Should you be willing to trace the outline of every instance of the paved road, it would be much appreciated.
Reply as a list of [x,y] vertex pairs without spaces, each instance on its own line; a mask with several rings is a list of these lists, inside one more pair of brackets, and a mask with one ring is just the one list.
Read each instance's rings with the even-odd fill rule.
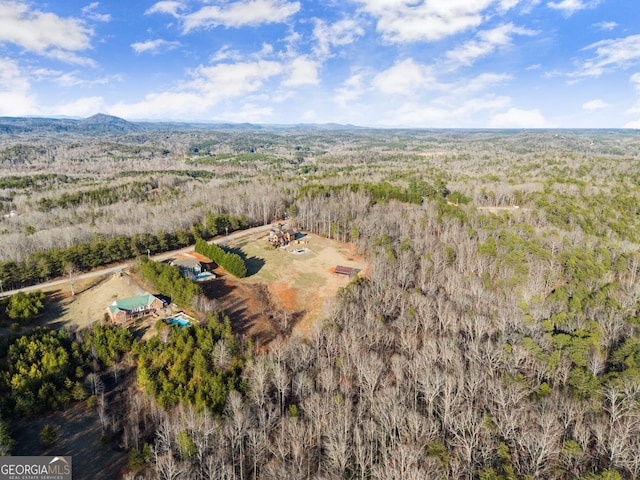
[[[269,231],[273,226],[273,224],[269,224],[249,229],[237,231],[230,234],[228,236],[218,237],[209,242],[218,244],[236,240],[244,237]],[[105,268],[98,269],[93,271],[77,275],[76,280],[88,279],[102,276],[122,270],[130,266],[133,261],[130,260],[125,262]],[[20,291],[27,292],[45,289],[61,285],[69,284],[69,278],[64,278],[9,291],[1,292],[0,297],[12,295]],[[194,245],[177,250],[175,250],[151,256],[151,259],[157,261],[163,261],[182,253],[186,253],[194,250]]]

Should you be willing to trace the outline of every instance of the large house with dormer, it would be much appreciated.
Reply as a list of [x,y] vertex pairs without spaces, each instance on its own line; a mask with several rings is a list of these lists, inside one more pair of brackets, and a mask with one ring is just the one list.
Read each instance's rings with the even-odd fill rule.
[[131,319],[153,313],[167,306],[166,302],[159,298],[148,293],[138,296],[115,300],[107,309],[110,319],[116,324],[122,324]]
[[268,240],[270,243],[278,247],[282,246],[286,246],[296,239],[297,232],[293,229],[289,228],[284,228],[281,224],[277,229],[275,228],[270,230]]

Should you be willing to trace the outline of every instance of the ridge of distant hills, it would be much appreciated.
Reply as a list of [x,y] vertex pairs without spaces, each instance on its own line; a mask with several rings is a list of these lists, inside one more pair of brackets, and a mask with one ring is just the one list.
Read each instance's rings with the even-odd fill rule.
[[544,129],[512,128],[491,129],[487,128],[434,128],[402,127],[366,127],[347,124],[328,123],[320,124],[307,123],[301,124],[275,124],[186,122],[172,121],[128,121],[119,117],[99,113],[84,119],[68,118],[22,117],[0,117],[0,133],[18,134],[23,133],[72,133],[89,135],[94,134],[127,134],[158,131],[210,131],[214,130],[231,131],[286,131],[311,132],[318,131],[422,131],[459,133],[472,132],[476,133],[485,132],[512,134],[518,132],[526,132],[535,131],[552,133],[556,135],[572,132],[593,133],[629,131],[638,131],[633,129],[607,128],[548,128]]
[[267,126],[259,124],[243,123],[210,123],[188,122],[162,122],[148,121],[132,122],[115,116],[99,113],[83,119],[34,117],[0,117],[0,133],[59,133],[63,132],[84,134],[101,133],[125,134],[148,131],[169,130],[232,130],[236,131],[263,130],[278,130],[282,129],[291,130],[351,130],[363,128],[352,125],[325,124],[271,125]]
[[100,113],[84,119],[56,118],[28,117],[0,117],[0,133],[31,133],[46,132],[50,133],[61,132],[86,133],[130,133],[142,130],[139,125],[114,116],[106,115]]

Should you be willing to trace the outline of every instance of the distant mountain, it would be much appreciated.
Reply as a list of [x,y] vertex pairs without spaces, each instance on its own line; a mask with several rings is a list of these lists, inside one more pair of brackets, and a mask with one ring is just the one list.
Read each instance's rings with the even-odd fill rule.
[[76,128],[77,121],[69,119],[60,119],[24,117],[0,117],[0,133],[33,133],[54,131],[56,132],[71,131]]
[[79,133],[129,133],[143,130],[138,124],[132,123],[120,118],[103,114],[97,114],[85,119],[53,118],[29,117],[0,117],[0,133],[56,133],[60,132]]
[[119,132],[128,133],[142,130],[139,124],[129,122],[119,117],[99,113],[79,121],[78,122],[78,127],[82,130],[89,131],[112,132]]
[[264,126],[258,124],[242,123],[213,123],[166,121],[143,121],[142,120],[134,123],[147,131],[154,130],[164,130],[162,131],[172,130],[224,131],[228,130],[235,131],[248,131],[263,130]]
[[349,124],[325,123],[321,124],[311,123],[304,123],[300,124],[265,124],[257,125],[255,126],[267,130],[278,130],[299,131],[303,132],[310,131],[339,131],[362,130],[367,129],[367,127],[362,127]]
[[137,121],[133,122],[114,116],[101,113],[99,113],[84,119],[62,118],[27,117],[0,117],[0,133],[60,133],[64,132],[82,134],[126,134],[147,131],[190,130],[209,131],[325,131],[360,130],[364,127],[331,123],[325,124],[295,124],[287,125],[265,124],[237,123],[172,122]]

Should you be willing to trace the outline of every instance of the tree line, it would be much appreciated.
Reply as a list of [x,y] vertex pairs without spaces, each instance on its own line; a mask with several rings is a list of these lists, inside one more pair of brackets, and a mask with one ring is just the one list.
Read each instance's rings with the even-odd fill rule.
[[227,228],[231,231],[250,226],[245,217],[236,217],[225,214],[207,216],[205,224],[199,223],[193,225],[189,230],[181,229],[171,232],[159,231],[155,233],[142,233],[130,235],[119,235],[108,238],[97,234],[93,241],[64,248],[30,254],[24,261],[8,260],[0,263],[0,281],[4,289],[14,289],[69,275],[70,271],[88,271],[97,267],[128,260],[149,253],[154,254],[193,245],[198,238],[210,238],[221,233],[218,228]]
[[127,184],[113,187],[107,186],[94,189],[75,192],[65,192],[57,197],[42,197],[36,201],[36,205],[39,210],[45,212],[52,210],[53,208],[74,209],[83,204],[101,206],[110,205],[118,202],[127,201],[140,202],[148,200],[150,196],[155,196],[153,191],[158,185],[153,182],[147,181],[145,182],[134,182]]
[[213,243],[208,243],[202,239],[197,239],[195,246],[195,251],[209,258],[217,264],[223,267],[229,273],[239,278],[245,277],[247,273],[247,268],[245,263],[241,256],[236,253],[226,251],[218,245]]
[[37,317],[44,309],[45,294],[40,290],[30,293],[20,292],[0,300],[0,304],[4,309],[4,314],[9,321],[13,321],[19,323],[28,323]]
[[9,189],[13,190],[20,189],[28,189],[34,191],[49,189],[63,184],[76,183],[77,179],[64,174],[46,173],[47,174],[24,175],[12,175],[4,177],[0,180],[0,189]]
[[298,199],[308,196],[313,197],[322,196],[327,197],[343,191],[365,194],[373,202],[387,202],[393,200],[420,205],[424,199],[446,199],[450,197],[457,203],[467,203],[471,200],[459,192],[451,192],[447,187],[443,179],[439,177],[432,183],[410,176],[407,185],[393,184],[387,181],[372,183],[352,183],[333,185],[318,183],[311,183],[301,186],[298,190]]
[[194,281],[182,275],[179,268],[166,263],[158,262],[153,261],[144,256],[140,258],[140,273],[143,279],[153,287],[154,291],[171,299],[171,301],[182,307],[187,308],[191,307],[197,298],[203,294],[201,287]]

